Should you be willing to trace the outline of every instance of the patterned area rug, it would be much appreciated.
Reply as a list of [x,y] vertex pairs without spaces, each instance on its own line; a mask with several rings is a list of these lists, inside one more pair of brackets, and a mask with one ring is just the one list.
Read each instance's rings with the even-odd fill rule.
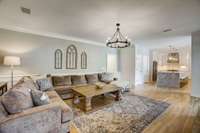
[[163,112],[168,108],[169,104],[165,102],[158,101],[148,98],[131,94],[130,94],[123,97],[123,100],[116,102],[109,107],[106,107],[98,111],[76,117],[73,122],[80,131],[82,133],[140,133],[146,127],[156,118]]

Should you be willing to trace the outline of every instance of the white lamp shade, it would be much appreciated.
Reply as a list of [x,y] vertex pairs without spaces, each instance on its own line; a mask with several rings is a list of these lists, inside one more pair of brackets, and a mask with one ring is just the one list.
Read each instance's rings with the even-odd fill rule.
[[15,66],[22,64],[21,63],[20,57],[14,56],[5,56],[4,59],[4,65]]

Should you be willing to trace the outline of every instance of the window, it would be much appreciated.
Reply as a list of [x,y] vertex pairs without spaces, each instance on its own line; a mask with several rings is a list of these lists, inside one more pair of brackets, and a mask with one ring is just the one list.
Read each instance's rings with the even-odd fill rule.
[[74,45],[70,45],[70,47],[69,45],[66,51],[66,69],[77,69],[77,50],[75,46]]
[[62,51],[59,49],[58,48],[55,52],[55,56],[54,59],[55,57],[54,61],[55,59],[55,64],[54,65],[55,69],[62,69]]

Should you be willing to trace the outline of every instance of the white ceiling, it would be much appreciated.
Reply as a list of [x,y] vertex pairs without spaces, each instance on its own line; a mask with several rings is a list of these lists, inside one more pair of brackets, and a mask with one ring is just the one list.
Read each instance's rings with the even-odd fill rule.
[[[120,21],[122,34],[127,35],[134,43],[146,46],[171,45],[175,44],[174,41],[177,38],[182,41],[190,42],[190,35],[192,31],[200,30],[200,0],[0,0],[0,27],[3,28],[35,33],[59,37],[68,39],[73,38],[87,42],[105,45],[105,40],[115,32],[115,23]],[[23,14],[20,10],[21,5],[31,9],[32,11],[31,15]],[[168,28],[172,28],[173,32],[163,33],[162,31]]]

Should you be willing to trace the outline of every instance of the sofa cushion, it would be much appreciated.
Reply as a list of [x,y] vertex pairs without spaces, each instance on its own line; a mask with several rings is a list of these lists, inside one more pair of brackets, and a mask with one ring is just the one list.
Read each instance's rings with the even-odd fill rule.
[[71,92],[72,90],[72,86],[55,86],[54,89],[57,93],[62,93]]
[[1,101],[1,97],[0,99],[0,121],[1,121],[8,116],[8,114],[3,105]]
[[44,105],[49,103],[49,98],[47,94],[41,91],[37,90],[31,90],[31,94],[33,102],[35,106],[39,106]]
[[69,132],[70,128],[70,124],[71,126],[70,122],[65,122],[67,123],[62,123],[61,126],[61,133],[69,133],[70,131]]
[[44,79],[40,79],[36,80],[37,85],[38,83],[39,89],[39,90],[44,91],[53,90],[53,86],[51,80],[48,78],[42,78]]
[[90,84],[91,84],[95,83],[99,81],[98,78],[98,74],[89,74],[85,75],[85,76],[87,80],[87,83]]
[[57,91],[47,91],[46,94],[48,95],[50,102],[50,103],[54,103],[55,102],[60,103],[64,102],[59,96],[56,92]]
[[9,91],[2,96],[2,102],[7,112],[10,112],[8,113],[13,114],[21,112],[26,109],[33,107],[33,103],[30,92],[30,89],[27,88],[22,86],[18,86],[14,88],[9,90]]
[[74,85],[80,85],[88,83],[87,82],[85,78],[85,75],[74,75],[72,76],[71,77],[73,86]]
[[56,86],[70,86],[72,84],[71,80],[71,76],[53,76],[52,79],[53,85]]
[[0,122],[0,133],[62,133],[60,132],[61,122],[61,108],[56,104],[47,104],[49,105],[40,106],[25,110],[23,112],[16,114],[7,116],[9,117],[3,121]]
[[47,92],[46,92],[49,97],[50,101],[50,103],[55,103],[59,104],[61,108],[62,122],[63,123],[68,122],[68,121],[73,119],[73,112],[69,106],[61,99],[55,91],[49,91]]
[[104,73],[100,74],[100,79],[102,82],[109,83],[113,81],[113,74],[111,73]]
[[54,89],[59,95],[62,99],[66,99],[73,98],[73,93],[71,88],[73,88],[71,86],[67,87],[69,86],[57,86],[55,87],[54,88]]
[[68,105],[64,104],[61,106],[61,112],[62,118],[61,116],[62,123],[68,122],[69,121],[73,119],[73,111],[72,110]]

